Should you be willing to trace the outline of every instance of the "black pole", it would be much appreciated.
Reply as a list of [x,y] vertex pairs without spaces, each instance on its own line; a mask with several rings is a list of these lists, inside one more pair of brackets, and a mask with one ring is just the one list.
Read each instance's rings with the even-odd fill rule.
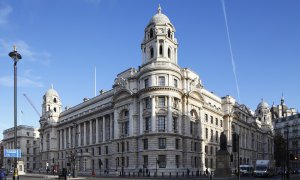
[[[17,144],[17,62],[21,59],[22,59],[21,55],[17,52],[16,47],[15,45],[13,51],[9,53],[9,56],[13,59],[14,63],[14,148],[16,151],[18,147]],[[18,175],[17,162],[17,157],[14,157],[14,169],[13,180],[15,180],[19,179]]]
[[288,123],[286,127],[287,127],[287,141],[286,152],[287,150],[286,156],[287,160],[286,163],[287,168],[286,172],[287,170],[286,179],[289,180],[289,128]]

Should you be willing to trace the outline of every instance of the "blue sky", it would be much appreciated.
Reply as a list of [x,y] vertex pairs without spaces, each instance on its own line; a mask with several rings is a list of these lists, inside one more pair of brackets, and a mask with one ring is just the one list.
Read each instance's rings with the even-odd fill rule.
[[[72,1],[54,0],[50,1],[34,0],[1,0],[0,5],[0,127],[0,132],[13,126],[13,61],[7,56],[15,43],[23,58],[18,64],[18,109],[23,111],[22,117],[17,119],[23,124],[39,127],[39,118],[22,94],[26,93],[36,107],[41,113],[42,96],[52,84],[59,94],[64,106],[73,106],[81,102],[84,97],[94,97],[94,67],[97,67],[97,91],[101,89],[111,89],[114,79],[118,73],[130,67],[137,67],[142,63],[140,46],[145,28],[151,18],[156,13],[159,2],[162,7],[162,12],[168,16],[176,29],[176,36],[179,42],[178,59],[180,67],[188,67],[199,74],[205,88],[220,96],[230,95],[238,99],[238,95],[236,87],[221,0],[150,0],[82,0]],[[299,109],[299,99],[300,86],[298,82],[299,77],[300,43],[300,1],[296,0],[225,0],[228,24],[239,89],[240,103],[244,104],[254,110],[263,97],[271,106],[273,102],[278,105],[283,92],[287,106]]]

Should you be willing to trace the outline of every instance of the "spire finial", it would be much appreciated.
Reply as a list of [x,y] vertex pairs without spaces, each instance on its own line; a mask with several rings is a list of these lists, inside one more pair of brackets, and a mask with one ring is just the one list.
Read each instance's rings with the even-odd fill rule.
[[161,7],[159,3],[158,7],[158,11],[157,11],[160,15],[161,13]]
[[16,45],[13,45],[14,52],[15,51],[17,51]]
[[51,84],[51,89],[55,89],[53,87],[53,84]]
[[261,98],[261,102],[265,101],[263,100],[265,99]]

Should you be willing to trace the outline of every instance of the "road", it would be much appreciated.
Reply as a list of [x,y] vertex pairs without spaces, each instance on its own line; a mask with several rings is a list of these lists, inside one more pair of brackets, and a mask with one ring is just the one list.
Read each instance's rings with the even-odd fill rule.
[[[181,180],[210,180],[209,178],[205,177],[200,177],[180,178],[175,178],[177,177],[167,178],[168,177],[162,178],[159,177],[155,178],[150,178],[134,177],[136,178],[130,177],[122,177],[124,178],[118,177],[79,177],[77,178],[67,178],[68,180],[75,179],[90,179],[109,180],[134,180],[145,179],[145,180],[149,179],[164,180],[168,180],[168,179],[172,180],[176,179]],[[57,176],[52,176],[40,175],[34,174],[36,175],[31,175],[21,176],[20,175],[19,180],[29,180],[34,179],[36,180],[41,179],[39,180],[46,179],[58,179]],[[254,180],[252,179],[259,180],[264,180],[268,179],[275,180],[280,180],[283,178],[280,176],[275,176],[271,178],[255,178],[251,176],[247,177],[241,177],[241,180]],[[237,177],[233,177],[231,178],[213,178],[213,180],[237,180]],[[290,180],[299,180],[300,178],[300,174],[296,174],[298,175],[291,175],[291,176]],[[12,180],[12,177],[10,176],[6,178],[8,179],[6,180]]]

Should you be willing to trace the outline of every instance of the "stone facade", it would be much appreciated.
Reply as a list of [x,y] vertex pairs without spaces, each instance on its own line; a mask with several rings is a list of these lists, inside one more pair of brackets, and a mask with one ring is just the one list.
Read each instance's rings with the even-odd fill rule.
[[[219,137],[223,130],[228,138],[229,152],[231,154],[231,137],[233,132],[241,133],[241,159],[248,164],[252,164],[256,159],[263,158],[272,159],[272,144],[273,137],[270,119],[263,121],[258,119],[259,113],[257,114],[246,107],[237,103],[234,98],[227,96],[222,98],[205,89],[198,74],[187,68],[179,67],[177,58],[178,44],[175,34],[175,28],[167,16],[161,13],[161,7],[151,19],[144,31],[145,35],[141,45],[142,55],[142,64],[138,69],[130,68],[118,74],[114,82],[112,89],[91,99],[86,99],[80,104],[62,111],[62,104],[58,93],[52,88],[47,91],[43,98],[43,113],[40,119],[41,151],[41,163],[44,170],[48,168],[53,170],[65,167],[74,168],[72,164],[75,158],[76,168],[80,174],[92,174],[92,170],[97,174],[105,172],[112,174],[119,174],[122,170],[127,173],[137,172],[141,170],[148,170],[152,174],[157,171],[159,173],[173,173],[199,170],[203,171],[207,168],[214,171],[216,164],[216,153],[219,148]],[[268,142],[268,149],[262,150]]]
[[[22,156],[18,161],[23,164],[24,164],[24,168],[22,168],[22,171],[27,172],[31,172],[33,171],[38,172],[40,165],[40,161],[39,157],[40,151],[40,144],[39,133],[38,129],[31,126],[22,125],[18,125],[20,126],[17,126],[17,147],[21,148]],[[4,149],[14,149],[14,128],[11,128],[3,131],[3,139],[2,143]],[[9,169],[13,169],[13,162],[14,162],[13,158],[4,158],[3,164],[4,168]]]
[[[274,117],[273,121],[274,129],[275,133],[282,136],[286,141],[288,135],[289,141],[288,146],[289,154],[293,154],[299,158],[300,156],[300,130],[299,132],[300,126],[300,114],[293,108],[289,108],[284,104],[284,100],[282,97],[280,105],[274,106],[273,104],[273,108],[277,110],[276,115],[275,112],[273,117]],[[289,163],[290,163],[290,167],[292,170],[300,168],[300,164],[299,160],[290,160]]]

